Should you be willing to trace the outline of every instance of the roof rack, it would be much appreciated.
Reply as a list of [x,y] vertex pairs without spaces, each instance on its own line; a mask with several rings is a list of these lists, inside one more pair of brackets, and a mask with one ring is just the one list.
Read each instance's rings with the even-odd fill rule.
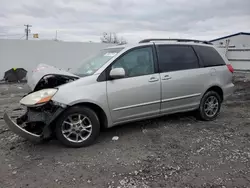
[[169,41],[184,42],[192,42],[197,43],[208,44],[213,45],[211,42],[207,41],[198,40],[192,39],[161,39],[157,38],[159,39],[145,39],[139,42],[140,43],[146,43],[154,41]]

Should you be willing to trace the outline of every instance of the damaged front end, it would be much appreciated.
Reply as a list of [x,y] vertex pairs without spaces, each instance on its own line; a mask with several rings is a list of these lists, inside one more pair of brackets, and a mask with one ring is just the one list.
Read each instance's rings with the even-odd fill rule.
[[20,104],[26,107],[26,113],[14,120],[13,121],[7,113],[4,114],[4,119],[10,130],[20,136],[28,140],[39,142],[43,140],[47,140],[53,136],[54,123],[57,118],[67,107],[65,104],[61,104],[56,102],[51,99],[57,93],[58,89],[56,87],[73,81],[80,78],[76,76],[66,72],[47,65],[39,65],[37,69],[28,78],[28,84],[33,91],[29,93],[20,100]]
[[51,102],[39,107],[27,107],[27,110],[25,114],[17,118],[16,121],[12,120],[8,114],[6,112],[4,115],[4,119],[10,130],[20,136],[28,140],[38,142],[49,139],[52,137],[53,133],[53,128],[54,128],[52,124],[60,114],[64,111],[65,107],[57,105],[52,102]]
[[76,75],[66,71],[59,69],[55,67],[44,64],[40,64],[32,71],[27,73],[27,83],[30,88],[33,92],[36,91],[47,88],[53,88],[79,79],[79,76]]

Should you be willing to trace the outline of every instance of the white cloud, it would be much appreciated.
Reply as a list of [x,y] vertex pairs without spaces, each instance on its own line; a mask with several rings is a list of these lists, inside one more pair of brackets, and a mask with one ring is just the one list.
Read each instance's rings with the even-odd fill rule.
[[241,31],[246,32],[250,31],[250,0],[221,0],[217,1],[211,0],[119,0],[44,0],[40,1],[36,0],[1,0],[0,13],[0,38],[6,35],[10,38],[17,38],[24,35],[24,28],[23,24],[33,24],[32,33],[39,33],[41,39],[51,39],[55,37],[56,30],[58,30],[58,35],[59,39],[67,41],[99,41],[100,37],[103,32],[115,32],[124,37],[130,42],[136,42],[141,39],[145,38],[160,37],[174,37],[203,39],[207,40]]

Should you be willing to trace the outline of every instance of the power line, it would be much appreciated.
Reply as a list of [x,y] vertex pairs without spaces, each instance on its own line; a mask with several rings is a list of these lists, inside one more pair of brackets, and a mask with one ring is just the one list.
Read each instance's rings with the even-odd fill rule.
[[7,34],[0,34],[0,36],[7,36],[5,37],[14,36],[19,36],[23,34],[9,34],[5,33]]
[[19,40],[23,38],[24,37],[26,36],[24,35],[20,38],[19,39]]
[[[4,35],[0,35],[0,39],[6,39],[10,38],[15,39],[16,38],[17,39],[23,34],[6,34]],[[25,35],[24,34],[24,36],[25,36]]]
[[27,27],[26,28],[25,30],[26,36],[26,40],[28,40],[29,34],[31,30],[28,28],[33,26],[28,24],[23,26]]
[[22,27],[22,25],[1,25],[0,27],[5,28],[9,28],[18,27]]

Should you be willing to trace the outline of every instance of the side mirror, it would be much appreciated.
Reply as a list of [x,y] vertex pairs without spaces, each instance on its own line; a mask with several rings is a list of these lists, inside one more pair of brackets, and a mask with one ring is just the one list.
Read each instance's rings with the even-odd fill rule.
[[125,70],[122,68],[115,68],[111,70],[110,73],[110,77],[114,79],[124,78],[125,76]]

